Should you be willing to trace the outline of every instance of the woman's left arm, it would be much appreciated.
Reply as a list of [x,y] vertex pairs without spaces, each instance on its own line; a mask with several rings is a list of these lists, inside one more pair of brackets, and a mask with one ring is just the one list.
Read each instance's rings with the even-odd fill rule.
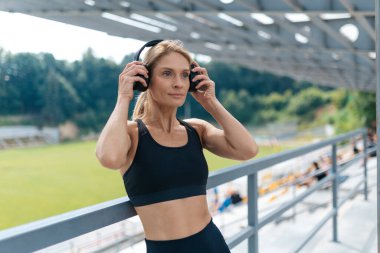
[[259,150],[258,146],[247,129],[235,118],[227,111],[215,96],[215,83],[208,77],[207,70],[198,66],[193,70],[202,73],[198,75],[192,80],[201,80],[196,89],[202,87],[203,92],[199,90],[196,92],[192,93],[193,97],[202,105],[207,112],[209,112],[222,128],[222,129],[217,128],[211,124],[203,120],[196,120],[202,127],[202,141],[204,147],[217,155],[236,160],[247,160],[257,155]]

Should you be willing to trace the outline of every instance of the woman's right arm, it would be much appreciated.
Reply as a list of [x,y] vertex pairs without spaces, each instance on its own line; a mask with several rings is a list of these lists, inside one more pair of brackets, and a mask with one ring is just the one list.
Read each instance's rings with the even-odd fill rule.
[[114,109],[100,135],[96,145],[96,156],[101,164],[105,167],[112,169],[119,169],[129,161],[127,155],[131,145],[131,141],[130,134],[128,130],[128,113],[130,102],[133,98],[133,84],[136,80],[146,86],[145,79],[135,75],[140,74],[147,76],[147,71],[141,62],[132,62],[127,64],[123,72],[119,75],[118,98]]

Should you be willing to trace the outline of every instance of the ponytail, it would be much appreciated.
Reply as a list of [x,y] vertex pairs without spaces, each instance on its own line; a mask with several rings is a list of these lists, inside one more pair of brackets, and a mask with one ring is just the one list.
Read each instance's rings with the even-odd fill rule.
[[140,119],[145,117],[147,112],[148,102],[147,93],[149,92],[141,92],[137,99],[133,112],[132,119],[133,120],[140,118]]

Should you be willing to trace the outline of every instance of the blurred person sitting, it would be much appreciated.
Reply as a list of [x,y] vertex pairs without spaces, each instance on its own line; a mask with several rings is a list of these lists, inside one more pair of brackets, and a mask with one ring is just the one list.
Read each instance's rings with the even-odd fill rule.
[[244,200],[246,200],[246,198],[241,196],[240,192],[237,189],[230,187],[226,190],[225,199],[218,208],[219,213],[220,212],[223,212],[227,207],[231,205],[235,205],[243,201]]

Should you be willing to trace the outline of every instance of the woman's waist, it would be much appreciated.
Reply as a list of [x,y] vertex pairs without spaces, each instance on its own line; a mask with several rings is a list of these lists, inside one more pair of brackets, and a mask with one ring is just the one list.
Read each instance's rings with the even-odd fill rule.
[[172,240],[186,237],[200,231],[210,221],[211,217],[207,204],[207,201],[204,195],[191,197],[182,199],[172,200],[141,207],[136,207],[136,210],[142,222],[146,238],[150,240]]

